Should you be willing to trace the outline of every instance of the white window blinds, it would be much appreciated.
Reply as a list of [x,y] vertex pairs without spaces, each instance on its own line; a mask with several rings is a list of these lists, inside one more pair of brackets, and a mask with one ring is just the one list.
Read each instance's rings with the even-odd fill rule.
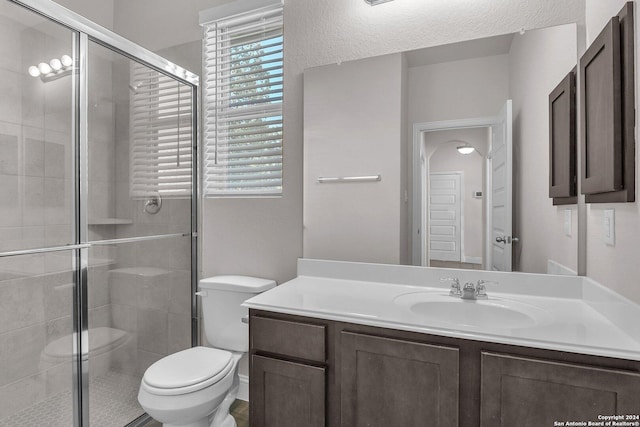
[[259,9],[252,12],[205,24],[204,71],[205,92],[204,121],[204,192],[207,197],[226,196],[259,196],[280,195],[282,191],[282,122],[283,78],[283,38],[282,5]]
[[130,146],[131,178],[130,195],[135,198],[142,198],[159,194],[165,197],[187,197],[191,196],[192,178],[192,94],[189,86],[141,64],[132,61],[130,69],[130,135],[132,142]]

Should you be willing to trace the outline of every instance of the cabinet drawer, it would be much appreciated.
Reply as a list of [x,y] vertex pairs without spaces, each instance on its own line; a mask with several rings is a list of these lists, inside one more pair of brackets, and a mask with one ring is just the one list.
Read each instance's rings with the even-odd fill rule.
[[325,343],[326,337],[326,326],[274,319],[258,316],[253,316],[250,321],[251,335],[251,346],[254,351],[260,351],[287,356],[295,358],[324,363],[326,359]]

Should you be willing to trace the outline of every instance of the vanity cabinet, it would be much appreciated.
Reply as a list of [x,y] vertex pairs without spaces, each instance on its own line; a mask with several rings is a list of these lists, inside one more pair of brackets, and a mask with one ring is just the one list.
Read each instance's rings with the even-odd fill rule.
[[640,410],[639,384],[640,376],[636,373],[580,365],[539,360],[508,355],[483,352],[481,356],[482,363],[481,404],[481,427],[502,427],[519,426],[524,427],[553,426],[555,421],[598,421],[598,415],[611,414],[637,414]]
[[597,421],[597,416],[605,414],[640,414],[640,362],[448,337],[297,316],[250,309],[250,422],[252,427],[446,427],[553,426],[555,421]]
[[260,316],[252,316],[250,322],[250,341],[252,349],[250,359],[250,418],[252,427],[326,427],[325,397],[326,393],[326,326],[309,322],[302,323],[294,320],[278,319]]
[[448,427],[458,426],[458,369],[459,365],[458,350],[454,348],[431,345],[423,343],[342,331],[340,335],[341,350],[340,348],[341,367],[339,375],[340,382],[341,408],[340,425],[344,427],[363,426],[379,427],[396,426],[422,426],[428,424],[433,426]]

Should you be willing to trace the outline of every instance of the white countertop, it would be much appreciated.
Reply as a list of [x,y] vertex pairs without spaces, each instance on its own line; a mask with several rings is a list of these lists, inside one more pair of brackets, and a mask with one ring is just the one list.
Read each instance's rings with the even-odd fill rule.
[[[246,301],[243,306],[254,309],[444,336],[635,360],[640,360],[640,333],[634,323],[639,319],[640,307],[586,278],[526,274],[522,273],[502,273],[400,266],[385,266],[370,264],[299,260],[299,277]],[[448,288],[434,278],[454,275],[489,280],[500,278],[501,285],[496,289],[488,285],[489,302],[513,302],[545,313],[540,323],[514,328],[504,324],[481,328],[467,322],[453,323],[436,319],[425,320],[423,316],[412,311],[403,302],[412,298],[410,294],[417,295],[429,293],[444,302],[448,301]],[[527,293],[524,284],[532,290]]]

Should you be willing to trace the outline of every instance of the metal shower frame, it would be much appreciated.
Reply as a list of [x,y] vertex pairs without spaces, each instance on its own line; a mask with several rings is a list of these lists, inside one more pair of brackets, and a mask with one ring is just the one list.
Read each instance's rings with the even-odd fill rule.
[[[87,298],[89,249],[95,245],[125,243],[174,237],[191,237],[191,345],[199,345],[199,331],[196,296],[198,273],[198,242],[197,238],[199,201],[199,162],[198,149],[199,131],[198,120],[200,107],[199,92],[199,76],[181,67],[105,28],[49,0],[7,0],[13,3],[26,8],[67,28],[74,32],[73,49],[78,71],[72,74],[73,99],[76,106],[73,118],[72,136],[75,155],[73,164],[75,187],[75,243],[69,245],[12,251],[0,253],[0,257],[6,257],[63,251],[74,251],[73,332],[73,358],[72,362],[73,388],[73,427],[89,426],[89,360],[88,337],[88,302]],[[88,70],[87,66],[89,42],[94,42],[113,51],[167,75],[191,87],[192,97],[192,163],[191,232],[88,242],[87,206],[88,186]],[[144,425],[149,419],[148,415],[144,415],[128,424],[133,427]]]

